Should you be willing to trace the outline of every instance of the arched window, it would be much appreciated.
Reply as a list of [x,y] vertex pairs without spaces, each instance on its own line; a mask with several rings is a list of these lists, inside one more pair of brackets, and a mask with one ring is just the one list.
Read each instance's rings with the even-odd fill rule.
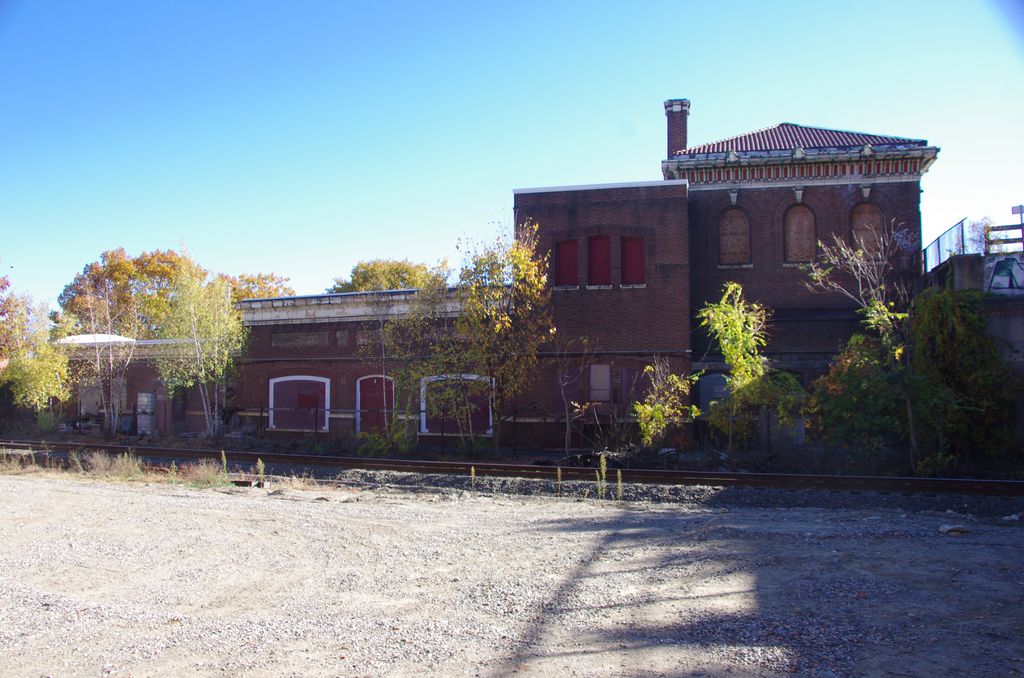
[[747,264],[751,263],[750,250],[750,230],[748,218],[744,212],[736,208],[731,208],[722,214],[719,225],[719,265],[732,265]]
[[814,216],[810,209],[803,205],[794,205],[786,211],[784,219],[784,246],[786,263],[800,263],[813,261],[816,253],[816,238]]
[[330,380],[323,377],[297,375],[270,379],[269,384],[269,429],[311,431],[316,427],[321,431],[328,431],[330,403]]
[[489,435],[492,430],[491,400],[493,384],[487,377],[473,374],[453,374],[449,375],[438,375],[422,378],[420,384],[420,432],[431,434]]
[[387,425],[394,409],[394,383],[392,378],[382,375],[369,375],[356,379],[356,432],[382,432],[387,430]]
[[877,252],[880,248],[880,241],[882,236],[883,228],[881,212],[877,206],[871,203],[861,203],[854,208],[851,215],[851,229],[854,246],[868,252]]

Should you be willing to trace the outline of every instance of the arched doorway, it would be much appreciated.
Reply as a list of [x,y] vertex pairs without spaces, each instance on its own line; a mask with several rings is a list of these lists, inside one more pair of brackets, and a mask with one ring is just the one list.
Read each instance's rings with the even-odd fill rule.
[[367,375],[356,380],[356,433],[386,432],[394,409],[394,383],[392,378],[382,375]]

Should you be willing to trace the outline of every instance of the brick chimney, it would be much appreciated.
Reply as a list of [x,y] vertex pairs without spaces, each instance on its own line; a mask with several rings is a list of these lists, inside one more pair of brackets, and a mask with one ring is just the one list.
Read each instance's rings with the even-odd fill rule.
[[687,120],[689,112],[690,102],[686,99],[671,99],[664,102],[664,106],[667,119],[667,158],[672,158],[676,152],[687,147]]

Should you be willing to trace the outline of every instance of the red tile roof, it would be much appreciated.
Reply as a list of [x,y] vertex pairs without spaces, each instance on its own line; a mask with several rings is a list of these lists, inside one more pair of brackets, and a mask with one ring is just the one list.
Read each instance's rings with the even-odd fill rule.
[[777,125],[730,138],[677,151],[675,155],[687,155],[721,153],[732,151],[745,152],[822,148],[841,148],[858,147],[868,144],[873,146],[896,145],[927,146],[926,140],[887,136],[803,126],[791,123],[782,123]]

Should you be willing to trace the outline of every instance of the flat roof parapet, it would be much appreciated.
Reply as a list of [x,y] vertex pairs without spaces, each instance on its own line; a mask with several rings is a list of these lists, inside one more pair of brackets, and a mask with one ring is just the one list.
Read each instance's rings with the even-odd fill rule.
[[[330,322],[352,322],[376,319],[382,317],[402,317],[409,314],[412,302],[418,291],[414,289],[337,293],[263,299],[251,299],[238,302],[236,306],[241,312],[246,326],[302,324]],[[444,312],[449,315],[457,315],[458,303],[453,294],[453,290],[449,289],[449,296]]]

